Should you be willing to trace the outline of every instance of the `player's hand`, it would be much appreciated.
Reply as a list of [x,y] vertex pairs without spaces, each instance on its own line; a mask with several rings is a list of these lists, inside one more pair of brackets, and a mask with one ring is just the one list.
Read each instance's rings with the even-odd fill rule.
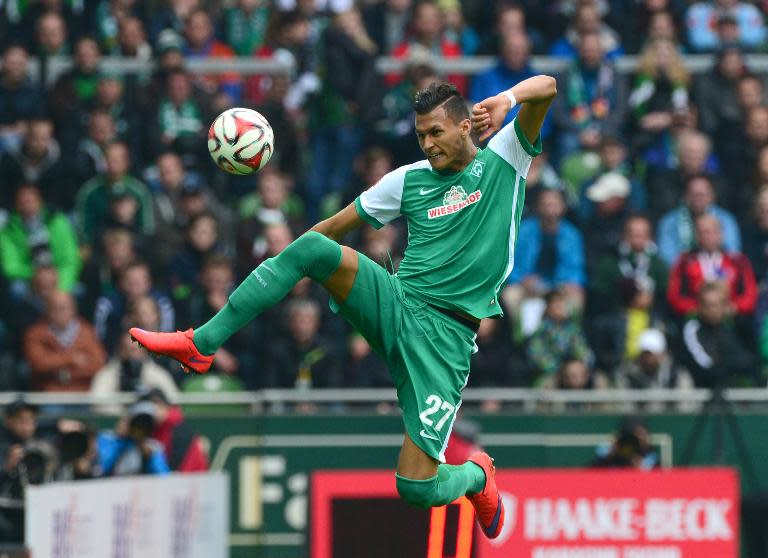
[[488,98],[474,105],[471,118],[473,129],[479,136],[479,141],[484,141],[500,129],[511,107],[511,102],[509,98],[503,95],[498,95]]

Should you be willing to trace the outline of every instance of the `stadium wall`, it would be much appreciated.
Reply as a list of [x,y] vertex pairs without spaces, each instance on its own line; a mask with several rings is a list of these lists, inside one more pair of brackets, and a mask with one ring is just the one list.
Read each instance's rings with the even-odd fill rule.
[[[402,438],[400,417],[348,413],[343,415],[231,416],[188,416],[189,423],[209,440],[212,469],[228,471],[231,479],[231,558],[306,558],[308,554],[308,518],[311,472],[319,470],[370,469],[393,470]],[[543,468],[584,467],[594,458],[596,446],[609,442],[622,417],[618,415],[555,415],[532,414],[515,416],[464,416],[479,423],[482,430],[480,441],[504,468]],[[764,482],[762,476],[768,463],[768,413],[744,413],[736,416],[736,422],[748,445],[748,458],[758,474],[757,485],[743,472],[745,464],[739,455],[729,428],[723,423],[724,450],[723,463],[741,470],[742,494],[746,497],[760,493]],[[698,416],[677,414],[645,416],[663,466],[673,466],[679,464]],[[691,461],[692,465],[713,465],[713,444],[718,424],[710,416],[697,440]]]

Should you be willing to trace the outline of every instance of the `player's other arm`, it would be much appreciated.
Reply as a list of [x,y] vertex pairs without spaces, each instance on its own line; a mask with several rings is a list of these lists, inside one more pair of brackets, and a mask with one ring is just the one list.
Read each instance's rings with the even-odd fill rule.
[[352,203],[332,216],[316,224],[310,230],[321,233],[327,237],[338,242],[349,232],[360,227],[364,222],[359,216],[354,203]]
[[521,105],[517,118],[518,126],[532,145],[537,140],[546,114],[557,93],[555,78],[545,75],[539,75],[526,79],[507,90],[474,105],[472,113],[472,122],[474,130],[479,134],[479,138],[482,142],[500,129],[507,114],[517,103]]

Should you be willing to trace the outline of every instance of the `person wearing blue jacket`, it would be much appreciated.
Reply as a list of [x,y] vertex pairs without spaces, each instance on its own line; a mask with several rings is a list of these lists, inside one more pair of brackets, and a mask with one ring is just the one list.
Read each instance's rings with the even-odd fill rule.
[[150,437],[155,425],[154,406],[149,402],[141,402],[131,407],[128,418],[120,421],[115,431],[100,431],[96,439],[97,459],[99,468],[102,476],[118,476],[152,474],[166,474],[170,471],[161,443]]
[[[512,83],[518,83],[537,74],[530,65],[529,59],[531,47],[529,37],[523,33],[513,33],[503,37],[500,47],[498,63],[493,67],[478,74],[473,78],[470,87],[470,99],[473,104],[492,96]],[[551,125],[547,117],[541,129],[541,136],[544,141],[549,134]],[[509,111],[503,125],[510,123],[519,111],[519,106]]]
[[514,268],[508,279],[508,286],[505,291],[504,300],[508,307],[514,314],[524,299],[540,297],[552,290],[561,289],[567,293],[569,301],[575,311],[583,308],[584,290],[587,280],[584,247],[582,235],[574,225],[563,218],[566,208],[563,192],[556,189],[542,189],[536,201],[536,215],[522,220],[514,256]]

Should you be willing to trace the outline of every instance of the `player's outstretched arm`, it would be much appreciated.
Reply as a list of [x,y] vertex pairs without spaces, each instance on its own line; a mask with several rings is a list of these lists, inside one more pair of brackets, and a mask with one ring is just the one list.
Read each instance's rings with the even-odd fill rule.
[[545,75],[539,75],[527,79],[517,84],[510,89],[488,98],[474,105],[472,113],[472,121],[473,129],[479,134],[479,138],[482,142],[500,129],[507,114],[516,104],[522,104],[517,117],[518,124],[530,143],[534,143],[538,137],[546,114],[557,92],[555,78]]
[[349,232],[360,227],[364,222],[357,213],[354,203],[352,203],[334,215],[318,223],[310,229],[338,242]]

